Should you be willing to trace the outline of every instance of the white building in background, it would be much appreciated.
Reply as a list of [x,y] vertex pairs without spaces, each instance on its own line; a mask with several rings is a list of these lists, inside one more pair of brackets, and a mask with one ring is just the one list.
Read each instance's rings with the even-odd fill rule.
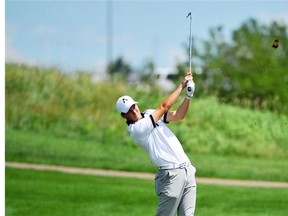
[[160,85],[162,89],[166,91],[170,91],[174,89],[175,88],[175,84],[170,80],[168,79],[168,75],[175,74],[176,74],[176,72],[175,68],[167,67],[159,67],[161,68],[156,68],[155,74],[159,76],[158,80],[158,84]]
[[[165,67],[160,67],[155,69],[155,77],[157,77],[157,82],[164,91],[169,91],[173,90],[175,86],[173,82],[172,81],[168,79],[168,76],[172,74],[176,74],[175,68]],[[97,82],[99,81],[108,80],[109,78],[105,71],[98,71],[93,73],[93,81]],[[141,83],[141,74],[136,72],[132,72],[131,74],[130,72],[128,79],[127,78],[128,83]]]

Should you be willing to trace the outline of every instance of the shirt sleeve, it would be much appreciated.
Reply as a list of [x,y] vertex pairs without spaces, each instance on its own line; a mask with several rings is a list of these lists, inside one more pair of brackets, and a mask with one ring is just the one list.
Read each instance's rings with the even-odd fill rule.
[[161,119],[164,123],[169,124],[169,121],[167,119],[168,112],[166,112],[162,117]]
[[[167,112],[161,117],[160,121],[161,121],[167,124],[169,123],[167,119],[167,116],[168,112]],[[148,115],[152,115],[152,113],[156,110],[154,109],[149,109],[145,111],[144,114]],[[152,123],[153,123],[154,124],[152,125],[157,125],[157,122],[155,122],[155,124],[153,122],[154,122],[154,118]],[[152,117],[153,118],[152,116],[150,117],[151,119],[152,122]]]

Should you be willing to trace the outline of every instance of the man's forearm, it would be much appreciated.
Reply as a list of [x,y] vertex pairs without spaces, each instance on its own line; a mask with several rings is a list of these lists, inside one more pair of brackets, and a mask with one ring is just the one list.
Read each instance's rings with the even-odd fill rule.
[[161,102],[160,106],[162,106],[166,108],[167,110],[165,111],[167,111],[174,105],[181,93],[183,89],[183,85],[181,83],[174,91]]
[[190,103],[190,100],[189,100],[185,98],[181,105],[179,106],[177,110],[168,112],[167,119],[168,122],[182,120],[180,119],[184,119],[188,111]]
[[179,106],[176,112],[179,118],[177,119],[183,119],[186,115],[188,111],[190,103],[190,99],[189,101],[186,97],[180,106]]
[[183,89],[183,85],[181,84],[168,96],[161,102],[155,111],[152,115],[155,121],[156,122],[161,119],[161,118],[165,113],[169,111],[169,109],[173,106],[180,95]]

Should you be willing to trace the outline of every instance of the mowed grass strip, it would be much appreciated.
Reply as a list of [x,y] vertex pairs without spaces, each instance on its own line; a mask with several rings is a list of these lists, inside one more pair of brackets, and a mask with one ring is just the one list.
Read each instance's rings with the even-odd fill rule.
[[[131,179],[111,177],[104,177],[80,175],[69,174],[47,171],[24,170],[12,168],[6,168],[5,187],[6,191],[5,208],[6,216],[40,216],[50,215],[57,216],[69,215],[72,216],[116,216],[145,216],[154,215],[157,204],[157,198],[154,192],[154,181],[148,180]],[[203,185],[198,184],[196,216],[203,216],[211,215],[216,216],[247,216],[251,215],[256,216],[286,216],[288,213],[287,205],[288,201],[288,189],[281,188],[277,189],[249,188],[243,187]]]
[[78,175],[73,175],[47,171],[40,171],[22,170],[6,168],[6,216],[40,216],[50,215],[57,216],[61,216],[65,215],[74,216],[99,216],[116,215],[120,216],[129,215],[153,215],[157,202],[156,198],[153,193],[153,185],[151,181],[140,180],[108,177],[101,177]]
[[[52,134],[43,132],[19,131],[6,128],[6,140],[5,157],[6,161],[10,161],[34,163],[71,166],[106,169],[150,172],[154,173],[158,170],[151,162],[148,154],[141,148],[135,144],[131,145],[111,144],[102,143],[95,140],[70,139],[61,137],[56,137]],[[235,179],[248,179],[274,181],[288,181],[288,172],[284,172],[288,169],[287,159],[281,158],[274,158],[264,157],[260,158],[228,155],[204,154],[197,152],[188,152],[188,155],[194,165],[197,169],[197,176],[202,177],[230,178]]]

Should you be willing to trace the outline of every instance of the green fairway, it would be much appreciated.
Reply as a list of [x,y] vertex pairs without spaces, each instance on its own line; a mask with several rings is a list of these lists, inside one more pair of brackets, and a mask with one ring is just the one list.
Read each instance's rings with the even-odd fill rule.
[[[157,198],[154,192],[154,182],[150,180],[129,179],[123,178],[76,175],[45,171],[41,171],[23,170],[11,168],[6,168],[6,175],[5,179],[6,189],[6,216],[52,216],[64,215],[75,216],[128,216],[146,216],[153,215],[157,206]],[[198,185],[196,216],[203,216],[211,215],[216,216],[274,216],[286,216],[288,213],[287,205],[288,201],[288,189],[272,189],[202,185]]]
[[[71,139],[59,137],[56,137],[49,133],[45,133],[24,131],[11,130],[7,127],[6,132],[6,142],[5,157],[7,161],[13,161],[59,165],[108,169],[136,171],[155,172],[156,169],[151,162],[147,153],[135,144],[130,145],[112,144],[108,144],[92,140]],[[288,172],[284,172],[288,167],[287,159],[283,158],[258,158],[250,157],[225,155],[207,154],[203,154],[196,152],[188,153],[192,163],[197,167],[197,176],[208,177],[244,179],[270,180],[272,181],[288,181]]]

